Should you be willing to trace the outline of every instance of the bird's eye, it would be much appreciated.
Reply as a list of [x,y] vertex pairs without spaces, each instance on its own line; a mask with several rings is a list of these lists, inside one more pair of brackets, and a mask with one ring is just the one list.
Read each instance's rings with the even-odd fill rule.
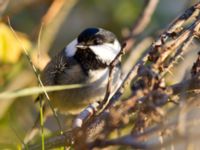
[[95,38],[97,39],[94,39],[94,43],[95,45],[99,45],[103,43],[103,40],[99,38]]

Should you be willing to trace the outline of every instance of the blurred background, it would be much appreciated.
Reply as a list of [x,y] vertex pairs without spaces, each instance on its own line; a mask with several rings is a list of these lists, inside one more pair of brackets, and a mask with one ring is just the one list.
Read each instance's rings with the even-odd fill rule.
[[[123,41],[124,36],[131,27],[138,16],[145,0],[86,0],[82,1],[74,0],[0,0],[0,92],[17,90],[28,87],[37,86],[37,80],[31,67],[29,61],[24,53],[22,46],[26,47],[33,62],[36,67],[41,71],[52,56],[67,45],[72,40],[84,29],[88,27],[101,27],[109,30],[115,33],[120,40]],[[8,147],[15,149],[21,144],[20,139],[23,139],[24,135],[32,126],[36,116],[38,109],[34,101],[35,95],[31,96],[12,98],[0,98],[0,149]],[[195,0],[166,0],[168,1],[160,0],[157,8],[150,23],[143,33],[138,37],[136,42],[140,41],[144,38],[149,36],[154,38],[158,37],[162,30],[168,26],[171,21],[187,8],[196,2]],[[184,77],[183,75],[187,70],[186,68],[178,70],[177,76],[169,82],[177,82]],[[46,124],[47,127],[57,130],[55,120],[50,119]],[[12,27],[17,32],[17,39],[11,30],[8,23],[8,16]],[[180,65],[187,67],[186,63]],[[187,58],[184,59],[194,59],[193,57]],[[196,52],[189,55],[196,55]]]

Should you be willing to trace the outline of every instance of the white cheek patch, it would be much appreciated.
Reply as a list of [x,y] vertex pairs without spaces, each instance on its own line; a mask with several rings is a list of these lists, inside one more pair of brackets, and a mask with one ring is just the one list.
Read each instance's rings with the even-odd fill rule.
[[119,40],[115,40],[114,43],[105,43],[101,45],[96,45],[90,46],[90,49],[103,61],[108,63],[112,62],[117,55],[120,51],[121,50],[121,46],[119,42],[117,41]]
[[75,39],[65,47],[65,53],[67,57],[71,57],[74,56],[77,50],[76,46],[78,42],[77,43],[77,39]]

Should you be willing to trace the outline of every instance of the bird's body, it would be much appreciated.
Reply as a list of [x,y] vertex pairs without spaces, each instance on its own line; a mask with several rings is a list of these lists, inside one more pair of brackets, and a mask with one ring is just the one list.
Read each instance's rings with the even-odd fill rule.
[[[60,91],[50,92],[49,95],[52,103],[55,108],[62,112],[73,113],[73,114],[77,113],[86,106],[91,103],[95,101],[102,100],[106,92],[106,87],[108,82],[109,70],[109,65],[120,51],[121,47],[119,43],[116,39],[113,33],[110,32],[103,29],[89,28],[82,32],[77,39],[76,39],[69,44],[50,61],[45,68],[42,74],[42,78],[43,84],[48,86],[55,85],[80,84],[84,86],[82,87],[73,89],[69,89]],[[116,67],[115,65],[112,84],[112,90],[114,90],[117,84],[120,79],[120,59],[119,63]],[[97,39],[101,42],[96,41]]]
[[[70,58],[67,58],[63,56],[64,51],[61,51],[58,55],[54,57],[47,67],[45,69],[42,75],[42,80],[44,85],[48,86],[53,85],[57,85],[78,84],[83,85],[83,87],[72,89],[70,89],[59,91],[49,93],[49,95],[53,105],[61,111],[64,112],[75,113],[80,112],[80,109],[84,108],[84,107],[93,102],[99,100],[101,100],[105,94],[107,85],[109,72],[108,68],[105,68],[94,71],[88,72],[88,74],[85,74],[82,69],[80,65],[72,61],[77,61],[75,60],[70,60]],[[117,80],[120,80],[120,72],[119,68],[115,68],[115,78],[113,83],[117,83]],[[58,61],[55,64],[54,61]],[[115,84],[113,87],[117,86]]]
[[[106,93],[108,81],[110,65],[113,60],[117,61],[115,59],[121,49],[121,46],[116,37],[112,32],[99,28],[88,28],[81,33],[78,37],[70,43],[61,51],[55,56],[51,60],[46,66],[42,73],[42,81],[45,86],[80,84],[82,86],[78,88],[64,90],[51,92],[48,93],[52,106],[57,109],[61,112],[75,114],[79,113],[87,105],[96,101],[102,101]],[[111,92],[115,90],[120,80],[121,71],[120,66],[120,58],[117,58],[118,64],[113,68]],[[24,142],[27,143],[35,136],[39,122],[40,114],[31,131],[25,136]],[[44,102],[43,109],[46,106]],[[47,110],[45,114],[47,115]]]

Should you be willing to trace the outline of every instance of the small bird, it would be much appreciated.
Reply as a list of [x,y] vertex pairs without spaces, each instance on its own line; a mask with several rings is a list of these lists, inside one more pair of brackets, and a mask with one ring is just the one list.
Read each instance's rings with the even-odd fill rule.
[[[74,84],[80,84],[87,85],[79,88],[50,92],[48,93],[52,104],[54,108],[57,108],[61,112],[73,114],[79,113],[85,106],[98,100],[102,100],[106,93],[106,87],[108,82],[109,72],[109,66],[112,61],[116,58],[121,49],[121,45],[115,35],[111,32],[101,28],[87,28],[75,39],[70,43],[51,60],[46,66],[42,73],[42,81],[45,86],[61,85]],[[113,74],[112,86],[111,91],[115,89],[120,80],[121,73],[120,62],[120,58],[118,58],[118,64],[114,67]]]
[[[114,34],[111,32],[101,28],[89,28],[81,32],[79,36],[70,43],[62,50],[58,54],[54,56],[44,69],[41,75],[42,82],[46,86],[62,85],[75,84],[80,84],[84,86],[78,88],[62,90],[60,91],[48,92],[48,96],[50,97],[51,103],[52,106],[62,113],[75,115],[79,113],[88,105],[94,102],[103,100],[106,93],[108,81],[110,65],[116,57],[121,51],[121,45]],[[111,92],[115,90],[119,82],[121,82],[121,57],[117,58],[118,63],[113,68]],[[26,143],[30,142],[37,133],[40,119],[40,114],[36,120],[34,125],[24,138],[24,142]],[[46,110],[45,117],[46,119],[47,115],[46,104],[44,104],[42,108]],[[41,97],[42,95],[38,96]]]

